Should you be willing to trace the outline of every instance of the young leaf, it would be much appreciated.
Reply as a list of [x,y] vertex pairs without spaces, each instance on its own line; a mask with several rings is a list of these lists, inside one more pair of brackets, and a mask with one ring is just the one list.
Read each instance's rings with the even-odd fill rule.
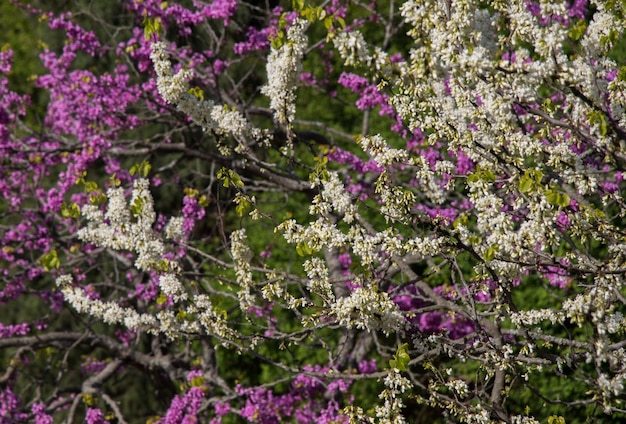
[[410,357],[408,353],[408,345],[409,344],[405,343],[399,346],[393,359],[392,358],[389,362],[391,368],[395,368],[403,372],[408,370],[408,364],[410,360]]

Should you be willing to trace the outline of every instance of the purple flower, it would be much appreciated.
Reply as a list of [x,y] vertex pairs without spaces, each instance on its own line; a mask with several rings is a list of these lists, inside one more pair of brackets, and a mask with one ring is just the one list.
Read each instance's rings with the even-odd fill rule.
[[369,360],[365,360],[361,361],[358,365],[358,369],[359,373],[364,374],[370,374],[376,372],[377,368],[376,359],[371,359]]
[[348,253],[341,253],[338,257],[339,262],[342,268],[345,270],[349,269],[352,263],[352,259],[350,254]]
[[204,208],[200,205],[196,197],[188,196],[183,197],[183,203],[182,214],[184,218],[183,226],[183,230],[186,236],[189,236],[195,225],[195,221],[199,221],[204,217],[206,212]]
[[30,328],[28,324],[24,323],[12,325],[5,325],[0,322],[0,338],[7,338],[15,336],[20,336],[28,334],[30,332]]
[[31,406],[31,411],[34,416],[35,420],[35,424],[53,424],[53,417],[46,413],[45,409],[45,405],[41,402],[36,402]]
[[584,19],[587,12],[587,6],[588,0],[574,0],[573,2],[568,4],[568,16],[573,18],[575,17],[580,19]]
[[178,395],[173,399],[165,417],[158,421],[158,424],[166,424],[197,423],[198,421],[197,415],[202,403],[202,399],[204,398],[204,391],[199,387],[194,386],[186,393],[182,395]]
[[107,424],[109,423],[105,420],[103,412],[99,409],[95,408],[88,408],[85,419],[86,424]]
[[0,391],[0,418],[2,418],[1,422],[2,424],[6,423],[17,422],[25,420],[27,415],[23,413],[19,412],[20,400],[8,385]]
[[246,33],[246,40],[248,41],[235,43],[233,46],[233,50],[236,54],[241,55],[254,51],[262,50],[268,48],[270,44],[269,38],[272,28],[264,28],[260,30],[253,27],[249,27]]
[[228,26],[229,22],[229,18],[233,16],[237,8],[237,0],[214,0],[208,7],[206,15],[211,18],[216,19],[224,19],[224,25]]
[[229,413],[230,409],[231,408],[229,403],[227,402],[217,402],[215,405],[215,414],[220,417],[225,415]]
[[561,211],[557,217],[556,222],[555,222],[557,226],[561,231],[565,231],[569,229],[571,225],[569,219],[567,215],[564,211]]

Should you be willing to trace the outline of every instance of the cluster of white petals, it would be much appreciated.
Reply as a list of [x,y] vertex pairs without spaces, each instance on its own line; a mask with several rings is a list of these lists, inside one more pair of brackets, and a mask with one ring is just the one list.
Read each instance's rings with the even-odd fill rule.
[[99,319],[108,324],[121,324],[132,330],[147,329],[153,330],[159,327],[158,321],[152,316],[148,314],[141,314],[130,308],[121,307],[117,302],[104,302],[98,299],[93,299],[86,294],[84,290],[80,287],[73,286],[73,280],[71,276],[67,275],[63,275],[57,278],[56,283],[61,290],[66,301],[79,313],[87,314]]
[[358,216],[357,208],[351,196],[346,190],[344,185],[336,172],[329,172],[326,180],[322,181],[322,193],[313,199],[310,209],[310,213],[322,216],[327,216],[332,211],[341,216],[346,223],[352,223],[354,219]]
[[282,124],[288,124],[292,122],[295,116],[295,102],[296,98],[295,91],[299,83],[300,72],[302,68],[302,61],[308,41],[305,32],[308,25],[307,21],[298,18],[289,26],[285,43],[277,49],[273,48],[267,59],[267,84],[261,88],[261,92],[270,98],[270,107],[274,112],[275,120]]
[[402,424],[407,422],[402,412],[404,405],[401,395],[412,388],[413,384],[405,377],[401,373],[397,368],[390,368],[384,380],[385,389],[378,395],[384,402],[383,404],[375,407],[376,415],[379,423],[398,424]]
[[91,204],[84,205],[81,212],[87,221],[87,225],[79,230],[78,237],[82,241],[102,247],[120,251],[126,250],[137,254],[135,265],[139,270],[148,271],[156,268],[163,258],[165,251],[165,246],[153,232],[152,227],[156,219],[153,204],[153,199],[148,187],[148,179],[136,179],[134,183],[130,203],[126,199],[123,187],[112,187],[107,190],[108,203],[106,213],[102,213],[100,206]]
[[225,105],[217,105],[211,100],[200,99],[189,92],[188,82],[193,76],[192,72],[183,68],[174,75],[165,43],[161,42],[156,42],[151,45],[151,57],[157,77],[157,88],[159,93],[167,103],[176,105],[178,109],[188,115],[194,122],[206,131],[212,131],[218,134],[231,135],[239,142],[238,149],[244,151],[246,138],[261,139],[264,134],[257,128],[253,127],[241,113]]
[[[140,271],[158,273],[158,283],[162,295],[172,299],[178,307],[178,313],[163,308],[155,314],[141,313],[131,307],[123,307],[113,301],[106,302],[88,294],[81,286],[74,284],[72,277],[68,275],[61,275],[56,282],[68,303],[78,311],[97,318],[108,324],[121,324],[132,330],[145,330],[155,333],[161,333],[172,339],[179,337],[183,334],[210,334],[224,341],[232,339],[235,335],[226,322],[226,312],[214,307],[208,296],[201,294],[189,295],[181,279],[180,268],[177,262],[165,259],[166,247],[162,237],[153,228],[156,218],[153,201],[149,188],[148,180],[142,178],[135,180],[128,202],[122,187],[111,187],[107,192],[108,203],[104,214],[98,205],[85,205],[81,210],[88,223],[77,234],[82,241],[101,247],[117,251],[130,251],[136,255],[135,267]],[[165,229],[163,237],[178,240],[184,238],[182,227],[183,219],[179,217],[172,217]],[[239,251],[236,246],[241,246],[235,233],[234,256],[239,259],[248,258],[249,253],[244,246]]]
[[369,331],[381,331],[387,335],[393,333],[402,333],[405,325],[404,317],[396,304],[390,300],[388,294],[372,288],[359,287],[352,291],[350,295],[346,297],[338,298],[336,302],[330,308],[331,315],[335,316],[339,324],[349,328],[363,329]]
[[237,278],[236,279],[239,289],[237,293],[239,300],[241,309],[246,312],[250,307],[254,305],[254,299],[251,293],[251,289],[254,283],[252,274],[250,261],[252,257],[252,253],[247,245],[246,229],[241,229],[231,233],[231,253]]
[[342,58],[345,62],[346,66],[352,66],[360,64],[366,64],[372,59],[366,42],[361,32],[357,30],[355,30],[348,32],[340,32],[333,40],[335,46],[339,52]]

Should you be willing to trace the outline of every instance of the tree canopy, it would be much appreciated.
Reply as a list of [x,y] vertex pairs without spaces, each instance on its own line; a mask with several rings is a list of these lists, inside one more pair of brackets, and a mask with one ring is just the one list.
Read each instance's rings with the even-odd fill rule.
[[0,56],[0,423],[296,423],[545,423],[622,422],[626,417],[624,382],[626,378],[626,205],[621,194],[626,185],[626,57],[624,53],[625,1],[327,0],[255,1],[233,0],[141,0],[57,2],[9,0],[0,6],[0,22],[6,30]]

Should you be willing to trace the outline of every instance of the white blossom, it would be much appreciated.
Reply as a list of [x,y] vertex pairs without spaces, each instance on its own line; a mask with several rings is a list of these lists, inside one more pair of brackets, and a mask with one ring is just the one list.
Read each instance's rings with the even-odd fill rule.
[[261,92],[270,98],[270,107],[274,112],[275,120],[282,124],[288,124],[293,121],[295,114],[295,91],[299,83],[299,75],[302,68],[302,59],[308,42],[305,32],[307,26],[306,21],[297,18],[288,29],[286,42],[278,49],[273,48],[267,60],[267,69],[268,81],[266,85],[261,88]]
[[239,288],[237,295],[240,302],[240,306],[243,311],[247,311],[254,303],[254,299],[251,290],[254,283],[252,274],[250,261],[252,257],[252,253],[246,243],[247,242],[246,231],[244,228],[231,233],[231,255],[232,255]]
[[117,302],[104,302],[98,299],[91,299],[81,287],[73,286],[73,280],[71,276],[63,275],[57,278],[56,283],[61,290],[66,301],[79,313],[84,313],[99,319],[108,324],[121,324],[132,330],[138,330],[144,328],[153,329],[158,328],[157,320],[151,315],[138,313],[131,308],[127,308],[121,307]]
[[353,30],[348,32],[342,32],[336,35],[333,40],[335,46],[344,60],[346,66],[352,66],[360,64],[367,64],[372,58],[369,53],[367,45],[360,31],[356,30]]
[[173,74],[165,44],[161,41],[151,44],[151,57],[157,77],[157,89],[165,101],[178,107],[178,109],[185,113],[198,125],[206,131],[213,131],[219,134],[230,135],[236,138],[239,143],[236,149],[240,152],[245,151],[245,138],[259,139],[263,138],[263,133],[248,122],[243,115],[236,110],[225,105],[216,105],[214,101],[201,99],[189,93],[189,87],[187,81],[193,77],[191,70],[181,69],[178,73]]
[[402,314],[395,303],[390,300],[387,293],[368,288],[360,287],[354,290],[349,296],[340,298],[331,306],[331,314],[335,316],[338,322],[348,328],[353,328],[364,329],[370,331],[375,331],[379,330],[386,334],[397,332],[402,332],[404,328],[404,318]]

